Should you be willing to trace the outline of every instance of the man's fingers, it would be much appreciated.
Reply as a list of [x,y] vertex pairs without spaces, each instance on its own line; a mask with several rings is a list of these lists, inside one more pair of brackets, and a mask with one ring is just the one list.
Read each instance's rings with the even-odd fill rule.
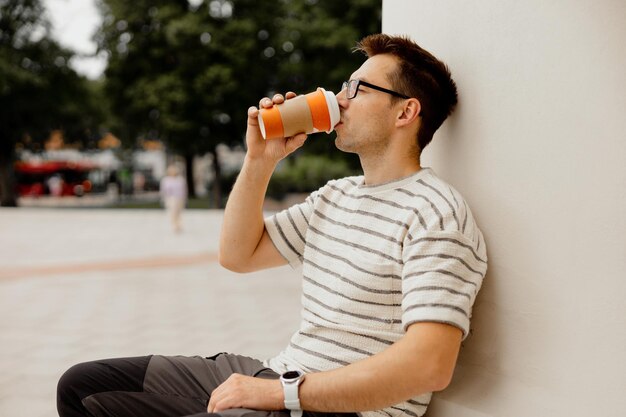
[[268,108],[273,106],[273,103],[271,99],[267,97],[264,98],[259,101],[259,108]]
[[237,395],[239,384],[238,382],[241,376],[237,374],[232,374],[229,378],[212,391],[209,402],[207,406],[207,412],[211,413],[222,411],[226,409],[234,408],[240,404],[235,403],[237,400]]
[[284,102],[285,101],[285,97],[283,95],[279,94],[275,94],[272,99],[273,103],[276,104],[280,104]]
[[286,99],[290,99],[296,97],[296,93],[290,91],[284,95],[276,93],[272,98],[265,97],[259,101],[259,108],[267,108],[271,107],[276,104],[282,104]]
[[300,134],[295,135],[287,140],[286,145],[285,143],[286,150],[289,154],[293,152],[302,146],[306,140],[308,136],[304,133],[300,133]]
[[221,401],[218,394],[217,396],[215,392],[212,392],[210,400],[207,406],[207,412],[210,413],[221,411],[220,405]]
[[251,106],[248,110],[248,122],[247,122],[249,126],[259,126],[258,117],[259,113],[259,109],[253,106]]
[[248,110],[248,117],[256,119],[257,118],[259,113],[259,109],[257,107],[253,106],[250,106]]
[[207,412],[210,413],[215,413],[223,410],[221,409],[218,401],[214,401],[216,402],[210,402],[207,408]]
[[211,392],[209,401],[207,407],[207,411],[210,413],[215,412],[216,409],[218,404],[221,400],[221,398],[223,395],[224,388],[222,384],[217,387]]

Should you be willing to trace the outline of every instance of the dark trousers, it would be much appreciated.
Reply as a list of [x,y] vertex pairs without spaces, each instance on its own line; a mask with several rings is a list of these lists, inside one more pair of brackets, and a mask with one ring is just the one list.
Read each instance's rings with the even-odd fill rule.
[[[255,359],[237,355],[219,354],[211,358],[172,356],[151,356],[100,360],[78,364],[69,369],[60,379],[57,388],[57,409],[60,417],[129,417],[133,416],[152,417],[180,417],[184,416],[203,417],[211,416],[246,417],[290,417],[288,410],[276,411],[265,411],[242,409],[227,410],[218,414],[210,414],[205,411],[212,391],[234,373],[263,378],[276,379],[280,376]],[[305,412],[305,417],[340,416],[333,413],[315,413]],[[356,413],[342,414],[342,417],[356,417]]]

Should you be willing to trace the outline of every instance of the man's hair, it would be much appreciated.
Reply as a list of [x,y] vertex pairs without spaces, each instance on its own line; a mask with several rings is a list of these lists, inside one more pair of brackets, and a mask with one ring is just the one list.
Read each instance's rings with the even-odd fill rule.
[[[355,51],[361,51],[369,57],[381,54],[390,54],[397,58],[399,62],[397,70],[393,73],[387,75],[393,90],[408,96],[417,98],[421,105],[420,115],[422,119],[421,126],[418,131],[417,140],[420,153],[430,142],[435,132],[452,112],[457,102],[457,89],[447,66],[407,37],[382,34],[374,34],[364,38],[357,44]],[[394,96],[393,100],[400,100]]]

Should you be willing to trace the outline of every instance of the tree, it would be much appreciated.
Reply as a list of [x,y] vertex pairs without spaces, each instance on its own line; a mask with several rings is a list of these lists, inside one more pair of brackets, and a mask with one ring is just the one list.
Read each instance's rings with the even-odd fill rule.
[[13,176],[13,165],[16,145],[38,147],[52,129],[60,129],[75,140],[87,140],[102,116],[96,109],[87,80],[77,75],[68,65],[73,53],[62,48],[50,38],[50,26],[45,16],[45,10],[39,0],[0,0],[0,206],[16,206],[16,200]]
[[[194,155],[210,152],[213,156],[216,181],[213,182],[214,202],[221,203],[220,164],[215,147],[222,142],[230,146],[243,144],[247,107],[257,104],[260,97],[290,90],[306,93],[321,85],[337,92],[341,81],[357,67],[362,59],[349,53],[356,41],[366,34],[380,30],[380,0],[352,0],[348,2],[301,0],[263,1],[243,0],[139,0],[131,3],[123,0],[102,0],[101,6],[105,17],[98,41],[101,49],[110,53],[109,65],[106,71],[107,90],[121,125],[117,134],[132,145],[137,138],[146,137],[161,139],[174,151],[184,156],[187,163],[189,194],[194,195],[191,162]],[[309,150],[329,152],[332,141],[319,141],[323,145],[311,146]]]
[[[213,153],[215,177],[220,179],[220,162],[215,149],[220,142],[231,145],[242,143],[242,129],[245,125],[246,109],[265,93],[266,80],[276,68],[275,60],[262,53],[271,45],[273,37],[267,29],[271,27],[274,14],[279,6],[269,2],[256,2],[252,0],[202,2],[193,7],[185,0],[142,0],[131,3],[121,0],[105,0],[102,4],[105,17],[99,40],[100,48],[110,52],[109,66],[106,71],[107,91],[123,128],[117,133],[131,145],[136,138],[146,137],[162,139],[173,151],[185,156],[190,196],[194,194],[191,161],[195,154]],[[214,181],[214,200],[219,204],[221,199],[220,181]]]

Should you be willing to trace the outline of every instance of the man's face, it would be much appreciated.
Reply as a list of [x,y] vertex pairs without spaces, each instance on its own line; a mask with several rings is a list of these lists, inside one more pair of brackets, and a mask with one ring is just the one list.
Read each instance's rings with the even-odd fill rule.
[[[356,153],[362,156],[378,154],[384,150],[389,142],[389,138],[394,129],[394,108],[391,104],[392,98],[389,94],[361,85],[355,98],[348,100],[346,96],[347,92],[344,90],[337,94],[341,115],[341,121],[335,128],[337,135],[336,144],[337,148],[343,151]],[[386,76],[396,70],[397,64],[396,58],[388,54],[382,54],[371,57],[358,69],[351,75],[350,79],[358,79],[388,89],[393,89]]]

